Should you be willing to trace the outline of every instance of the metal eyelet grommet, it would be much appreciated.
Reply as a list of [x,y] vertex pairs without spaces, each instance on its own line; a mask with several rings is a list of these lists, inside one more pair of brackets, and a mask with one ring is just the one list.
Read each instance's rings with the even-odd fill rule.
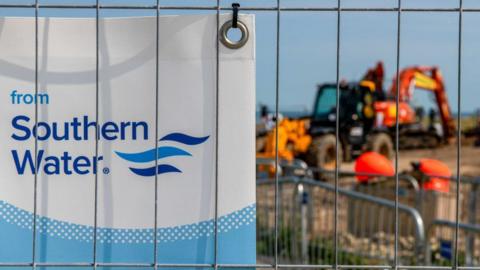
[[233,22],[231,19],[223,24],[220,30],[220,40],[225,47],[232,49],[238,49],[244,46],[248,40],[249,38],[249,33],[248,29],[244,23],[239,20],[237,22],[237,26],[240,30],[242,35],[239,41],[233,41],[229,39],[227,35],[228,31],[232,28]]

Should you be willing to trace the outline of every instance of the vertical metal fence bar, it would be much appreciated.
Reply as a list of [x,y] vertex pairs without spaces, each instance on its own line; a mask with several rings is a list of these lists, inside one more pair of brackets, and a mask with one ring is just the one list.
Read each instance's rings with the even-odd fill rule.
[[454,252],[454,269],[458,269],[459,264],[458,261],[459,253],[458,249],[459,241],[459,234],[460,212],[460,178],[461,144],[461,137],[462,133],[461,128],[461,84],[462,44],[462,27],[463,1],[459,0],[459,9],[458,16],[459,14],[458,29],[458,43],[457,76],[457,116],[457,148],[456,189],[456,215]]
[[219,51],[220,47],[220,38],[219,34],[220,22],[220,0],[217,0],[216,3],[216,60],[216,92],[215,125],[216,129],[215,130],[216,134],[215,139],[215,195],[214,224],[214,269],[216,270],[218,267],[218,185],[218,165],[219,161],[218,157],[219,151],[219,102],[220,86],[219,87],[220,80],[219,78],[220,70],[219,66],[220,62],[220,55]]
[[337,21],[336,30],[337,34],[336,39],[336,104],[335,135],[336,139],[335,144],[335,174],[334,179],[335,183],[334,206],[334,247],[333,262],[335,269],[338,269],[339,262],[338,261],[338,199],[339,191],[338,193],[339,177],[339,156],[338,156],[340,144],[339,145],[340,136],[339,138],[340,112],[340,88],[339,84],[340,68],[340,40],[341,6],[341,0],[337,0]]
[[[155,68],[155,106],[155,149],[158,149],[158,143],[159,137],[158,131],[159,125],[158,127],[159,121],[158,117],[159,111],[159,60],[159,39],[160,35],[159,30],[160,0],[156,0],[156,27],[155,25],[156,32],[156,37]],[[158,236],[158,174],[158,151],[155,151],[155,179],[154,204],[154,234],[153,241],[154,245],[153,254],[154,270],[158,269],[157,268],[158,242],[157,244]]]
[[394,219],[395,223],[394,250],[394,269],[398,269],[398,260],[399,224],[399,175],[398,171],[399,163],[399,104],[400,70],[400,57],[401,35],[401,22],[402,4],[401,0],[398,0],[397,23],[396,53],[396,95],[395,100],[396,104],[396,108],[395,139],[395,197],[395,215]]
[[[99,148],[99,124],[98,126],[99,118],[99,48],[99,24],[100,0],[96,0],[95,28],[96,57],[95,78],[95,117],[96,121],[95,130],[95,162],[99,161],[98,160]],[[98,165],[95,171],[94,196],[94,217],[93,240],[93,269],[97,269],[97,237],[98,215]]]
[[279,134],[278,130],[279,126],[279,86],[280,64],[280,20],[281,14],[280,7],[280,0],[277,0],[276,21],[276,56],[275,95],[275,190],[275,194],[274,228],[274,266],[275,270],[278,270],[278,249],[279,245],[278,238],[278,226],[279,220],[278,216],[279,210],[279,201],[278,197],[279,193],[279,170],[278,172],[279,164],[279,157],[278,146]]
[[[37,215],[37,201],[38,173],[38,139],[35,135],[34,149],[35,153],[34,154],[35,158],[34,162],[35,166],[34,179],[33,218],[33,226],[32,231],[33,235],[32,242],[32,268],[35,269],[36,253],[36,239]],[[38,38],[39,34],[39,4],[38,0],[35,0],[35,63],[34,86],[35,96],[38,96],[38,64],[39,66],[38,59],[39,57],[38,52],[39,42]],[[35,128],[38,129],[38,102],[35,102],[35,110],[34,114],[35,122]]]

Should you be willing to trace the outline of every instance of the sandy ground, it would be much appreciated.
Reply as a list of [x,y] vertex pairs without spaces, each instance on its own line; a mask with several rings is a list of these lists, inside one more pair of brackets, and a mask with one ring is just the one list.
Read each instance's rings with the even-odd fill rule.
[[[434,149],[426,149],[408,150],[400,151],[399,156],[399,171],[411,170],[411,162],[426,158],[435,159],[439,160],[447,164],[454,174],[455,174],[457,166],[457,149],[456,144],[453,144]],[[468,176],[480,177],[480,147],[474,147],[472,142],[468,142],[461,147],[461,156],[460,171],[461,175]],[[354,162],[344,163],[341,165],[341,169],[352,171],[354,167]]]

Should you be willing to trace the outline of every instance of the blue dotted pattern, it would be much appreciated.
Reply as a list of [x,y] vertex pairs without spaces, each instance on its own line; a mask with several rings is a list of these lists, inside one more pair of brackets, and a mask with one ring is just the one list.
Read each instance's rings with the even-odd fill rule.
[[[84,242],[93,242],[93,226],[80,225],[48,218],[47,217],[37,216],[37,232],[53,237]],[[157,228],[157,243],[161,243],[172,242],[180,240],[191,240],[210,236],[214,234],[214,219],[192,224],[163,228]],[[97,242],[102,243],[141,244],[154,243],[154,229],[119,229],[105,228],[97,227]],[[256,219],[256,206],[253,204],[242,209],[218,218],[218,233],[227,232],[254,223]],[[8,223],[16,225],[22,228],[31,230],[33,225],[33,214],[27,211],[23,210],[3,201],[0,201],[0,218]]]

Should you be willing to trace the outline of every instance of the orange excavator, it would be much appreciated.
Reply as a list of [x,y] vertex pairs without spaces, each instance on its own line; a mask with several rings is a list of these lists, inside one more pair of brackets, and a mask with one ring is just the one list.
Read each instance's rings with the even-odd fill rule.
[[[399,122],[401,125],[415,123],[417,116],[410,104],[415,89],[421,89],[430,91],[434,94],[438,111],[440,117],[443,135],[446,139],[454,137],[455,126],[448,101],[443,80],[441,73],[437,67],[419,66],[414,66],[402,70],[399,75],[399,91],[397,91],[397,82],[395,77],[393,81],[389,93],[390,99],[386,101],[379,101],[375,103],[375,109],[377,114],[382,113],[385,115],[394,116],[385,118],[383,124],[387,126],[394,126],[396,121],[395,117],[396,107],[396,103],[395,98],[398,92],[399,98]],[[377,69],[383,70],[383,66],[381,62],[377,64]]]
[[[308,118],[292,119],[285,118],[280,121],[278,128],[278,146],[279,158],[286,160],[302,159],[310,166],[325,169],[333,169],[335,165],[336,142],[335,133],[337,116],[339,120],[339,158],[348,161],[366,151],[373,151],[381,154],[390,159],[393,157],[393,143],[395,135],[397,110],[395,95],[399,94],[399,147],[404,148],[436,147],[449,141],[454,136],[455,128],[448,101],[441,73],[437,67],[414,66],[403,69],[399,75],[398,90],[395,78],[388,92],[383,90],[384,72],[383,64],[379,62],[373,69],[369,69],[360,82],[355,83],[341,82],[339,86],[340,94],[339,116],[336,112],[336,84],[319,84],[312,114]],[[423,119],[423,114],[420,109],[414,109],[411,105],[411,100],[415,89],[428,90],[434,94],[441,123],[437,123],[435,110],[430,112],[428,126]],[[275,157],[275,127],[267,133],[265,142],[257,153],[257,157],[270,158]]]

